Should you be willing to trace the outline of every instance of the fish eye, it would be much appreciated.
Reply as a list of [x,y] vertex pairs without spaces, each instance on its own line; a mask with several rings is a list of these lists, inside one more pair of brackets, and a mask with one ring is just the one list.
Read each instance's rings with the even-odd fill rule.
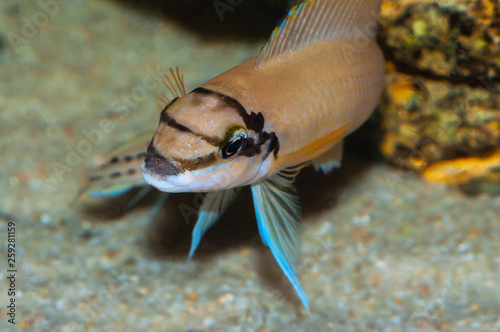
[[244,128],[237,128],[229,131],[227,137],[230,137],[226,142],[221,149],[221,156],[224,160],[232,157],[238,154],[242,150],[245,145],[247,137],[247,134]]

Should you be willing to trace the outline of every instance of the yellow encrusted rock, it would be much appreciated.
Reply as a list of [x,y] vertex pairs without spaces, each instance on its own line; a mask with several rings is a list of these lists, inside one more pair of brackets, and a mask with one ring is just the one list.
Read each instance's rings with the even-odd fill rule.
[[[379,108],[383,131],[381,150],[385,157],[396,166],[421,172],[425,170],[432,164],[445,160],[458,160],[449,162],[456,168],[465,167],[460,178],[472,179],[490,174],[495,167],[482,167],[482,172],[467,171],[473,163],[486,160],[495,165],[494,159],[486,159],[500,144],[500,3],[496,0],[455,1],[451,0],[436,1],[398,0],[388,0],[383,2],[380,22],[382,26],[379,39],[387,58],[386,88]],[[442,176],[443,181],[457,183],[457,178]],[[440,168],[450,165],[438,164],[433,172]],[[474,156],[479,158],[463,159],[468,156]]]

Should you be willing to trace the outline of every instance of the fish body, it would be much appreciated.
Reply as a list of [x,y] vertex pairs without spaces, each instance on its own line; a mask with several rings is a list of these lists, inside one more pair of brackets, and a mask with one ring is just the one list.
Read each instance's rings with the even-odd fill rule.
[[[324,162],[336,163],[324,156],[330,149],[332,156],[338,157],[335,146],[345,136],[361,125],[373,111],[383,88],[384,76],[384,61],[382,53],[374,40],[380,1],[315,1],[309,0],[292,9],[280,28],[276,29],[267,45],[259,56],[229,70],[170,104],[163,110],[159,126],[151,143],[143,170],[146,181],[162,191],[175,192],[221,190],[255,183],[288,168],[313,161],[323,155]],[[243,158],[221,158],[221,153],[230,143],[226,137],[233,127],[245,131],[237,141],[246,141],[238,152]]]
[[[267,65],[256,67],[257,57],[242,64],[209,81],[200,87],[237,99],[247,112],[262,113],[265,123],[263,132],[273,133],[278,137],[279,149],[276,158],[270,158],[271,164],[264,176],[272,174],[284,166],[293,166],[293,162],[288,164],[281,162],[280,157],[289,156],[318,140],[346,126],[338,140],[358,128],[372,113],[379,99],[383,86],[384,74],[383,55],[376,43],[372,41],[366,47],[373,51],[369,52],[352,47],[350,40],[333,40],[319,43],[309,46]],[[304,159],[299,162],[315,159],[326,151],[319,149],[304,152]]]
[[251,187],[259,232],[265,245],[269,247],[278,264],[293,286],[308,312],[308,301],[297,276],[300,246],[299,223],[301,216],[300,206],[293,183],[301,168],[311,164],[327,173],[341,164],[342,139],[361,125],[374,110],[384,85],[384,58],[375,40],[380,0],[308,0],[292,8],[280,27],[276,28],[260,55],[225,72],[187,94],[183,93],[176,98],[165,100],[166,105],[161,112],[159,124],[147,149],[147,155],[142,166],[142,174],[146,182],[164,192],[214,192],[205,196],[193,232],[189,257],[192,257],[204,234],[218,219],[235,198],[241,186]]

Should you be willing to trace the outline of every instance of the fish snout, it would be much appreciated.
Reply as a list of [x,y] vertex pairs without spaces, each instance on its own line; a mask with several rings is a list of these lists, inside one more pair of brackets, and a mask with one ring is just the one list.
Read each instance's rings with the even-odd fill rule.
[[148,148],[147,155],[145,159],[144,163],[141,170],[145,173],[151,173],[162,178],[179,174],[180,170],[171,162],[157,152],[154,146],[150,145]]

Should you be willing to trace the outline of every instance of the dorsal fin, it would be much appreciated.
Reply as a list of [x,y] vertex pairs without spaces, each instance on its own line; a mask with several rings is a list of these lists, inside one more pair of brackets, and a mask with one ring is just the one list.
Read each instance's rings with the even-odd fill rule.
[[167,89],[170,96],[169,96],[163,91],[159,97],[158,95],[158,101],[157,107],[160,111],[171,101],[175,98],[184,96],[186,93],[184,85],[184,81],[183,76],[180,72],[177,66],[174,71],[171,67],[169,70],[170,75],[164,72],[164,80],[162,81],[164,85]]
[[285,56],[290,53],[313,44],[323,41],[356,38],[371,40],[375,38],[381,0],[306,0],[292,8],[280,26],[275,28],[267,44],[262,49],[255,66],[256,68],[271,62],[277,58]]

